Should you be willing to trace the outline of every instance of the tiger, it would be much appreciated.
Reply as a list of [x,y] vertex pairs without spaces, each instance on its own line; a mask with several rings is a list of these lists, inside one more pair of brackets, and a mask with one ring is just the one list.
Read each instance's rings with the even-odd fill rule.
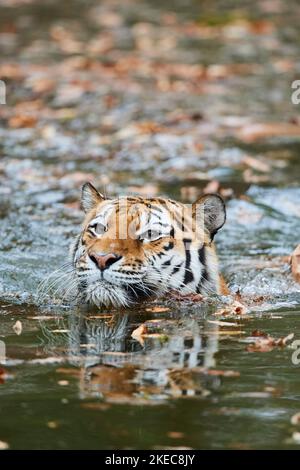
[[87,182],[82,186],[81,206],[85,214],[82,229],[71,248],[71,257],[79,297],[86,303],[101,307],[126,307],[146,299],[165,296],[175,291],[180,295],[199,294],[205,296],[223,293],[223,283],[218,266],[218,259],[213,238],[226,221],[225,203],[219,194],[206,194],[190,205],[167,198],[160,197],[124,196],[109,198],[100,193],[91,183]]

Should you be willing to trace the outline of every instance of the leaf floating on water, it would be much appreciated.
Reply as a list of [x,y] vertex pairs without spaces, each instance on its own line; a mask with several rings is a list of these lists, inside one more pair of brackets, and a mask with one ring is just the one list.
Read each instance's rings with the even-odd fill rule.
[[56,383],[59,383],[57,384],[61,386],[65,386],[69,385],[69,381],[67,380],[60,380]]
[[240,327],[240,324],[229,322],[214,320],[209,320],[206,322],[213,324],[215,324],[221,326],[226,326],[230,327],[228,326]]
[[251,336],[256,337],[268,337],[268,334],[264,332],[257,329],[255,330],[251,333]]
[[164,343],[169,340],[168,335],[160,332],[151,332],[147,326],[147,323],[151,323],[149,322],[146,323],[141,325],[133,331],[131,337],[137,341],[143,346],[144,346],[145,341],[146,337],[148,339],[157,339]]
[[288,137],[296,136],[300,136],[300,126],[298,125],[287,123],[277,123],[262,123],[246,125],[241,128],[236,134],[237,138],[247,143],[251,143],[255,142],[259,140],[266,139],[272,137],[283,137],[290,136]]
[[143,336],[146,332],[147,331],[146,327],[142,324],[132,332],[131,337],[137,341],[143,346],[144,346],[144,341]]
[[51,421],[47,422],[47,424],[48,428],[52,429],[56,429],[58,427],[58,423],[55,421]]
[[215,376],[234,377],[240,377],[240,372],[238,371],[228,370],[224,370],[208,369],[205,373],[208,375]]
[[67,329],[55,329],[50,331],[53,333],[68,333],[71,331]]
[[180,439],[184,437],[185,435],[184,433],[175,431],[171,431],[167,433],[167,436],[173,439]]
[[295,280],[300,283],[300,243],[296,248],[292,254],[291,259],[291,266],[292,274]]
[[67,368],[61,367],[56,370],[57,373],[68,375],[74,377],[78,377],[80,376],[80,372],[79,369],[73,368]]
[[260,172],[267,173],[271,171],[271,168],[269,164],[258,159],[250,156],[245,156],[242,161],[248,166],[252,168],[252,169]]
[[[231,335],[229,336],[236,335],[241,335],[245,333],[245,331],[239,330],[216,330],[218,331],[213,331],[213,334],[222,335]],[[208,333],[210,333],[209,331]]]
[[[275,347],[283,347],[287,345],[294,337],[294,333],[289,334],[285,337],[276,339],[270,336],[265,334],[266,333],[259,332],[260,336],[257,336],[257,339],[255,342],[247,346],[246,349],[249,352],[268,352],[272,351]],[[258,330],[256,330],[252,333],[256,333],[256,336]]]
[[5,450],[9,449],[9,444],[7,442],[1,441],[0,442],[0,450]]
[[13,329],[14,331],[17,335],[21,335],[23,327],[22,326],[21,320],[20,322],[19,320],[13,325]]
[[269,398],[271,395],[271,393],[267,392],[262,392],[259,391],[255,392],[234,392],[230,394],[230,397],[239,398]]
[[113,315],[108,315],[102,314],[104,315],[98,314],[100,315],[89,315],[85,318],[90,319],[98,319],[109,320],[113,318]]
[[296,444],[300,444],[300,432],[294,432],[292,435],[292,439]]
[[215,315],[221,316],[240,315],[244,315],[248,313],[248,309],[245,305],[240,302],[236,300],[231,304],[226,307],[221,309],[216,312],[215,311]]
[[291,417],[291,424],[296,425],[300,425],[300,412],[299,412],[295,414]]
[[35,126],[37,122],[37,119],[33,116],[28,115],[24,114],[24,115],[19,114],[19,115],[14,116],[9,119],[9,127],[14,128],[30,128]]
[[81,407],[85,409],[94,410],[98,410],[105,411],[110,408],[112,407],[107,403],[84,403],[80,405],[82,406]]
[[13,374],[9,374],[4,368],[0,367],[0,384],[2,384],[8,379],[10,379],[14,377],[14,375]]
[[165,312],[170,311],[170,308],[166,307],[153,307],[149,308],[146,308],[147,313],[148,312],[157,313],[161,313]]

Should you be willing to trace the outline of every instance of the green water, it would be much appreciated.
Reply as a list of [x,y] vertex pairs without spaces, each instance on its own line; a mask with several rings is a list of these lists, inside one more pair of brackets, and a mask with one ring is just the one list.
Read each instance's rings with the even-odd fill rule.
[[[133,2],[118,6],[108,1],[72,1],[65,5],[60,2],[8,2],[0,7],[0,77],[7,83],[7,106],[0,105],[0,339],[6,347],[0,373],[0,439],[12,449],[152,449],[168,448],[223,449],[299,448],[298,427],[290,420],[300,409],[300,365],[293,364],[291,341],[286,347],[274,346],[269,352],[249,351],[256,340],[252,332],[259,330],[278,340],[294,332],[294,340],[300,339],[300,290],[290,274],[288,257],[300,241],[299,138],[283,137],[251,143],[238,140],[232,131],[239,122],[297,121],[299,110],[290,100],[290,86],[299,71],[299,46],[298,29],[300,9],[296,2],[264,6],[257,2],[197,2]],[[223,189],[232,188],[232,196],[227,202],[228,220],[216,240],[222,270],[231,290],[231,296],[198,303],[159,299],[122,312],[87,310],[67,302],[56,303],[46,296],[42,303],[37,290],[39,282],[66,261],[68,246],[80,228],[82,214],[77,204],[82,182],[92,180],[109,194],[140,192],[148,185],[148,191],[189,200],[188,187],[196,194],[212,179],[218,179]],[[188,65],[216,65],[252,64],[251,71],[220,76],[200,77]],[[231,303],[237,291],[249,311],[243,315],[215,315],[218,310]],[[159,319],[151,335],[140,342],[131,335],[143,323]],[[27,113],[37,119],[33,127],[19,127],[10,119]],[[269,165],[269,171],[249,170],[244,160],[248,155]],[[159,130],[141,133],[131,129],[138,123],[147,126],[159,125]],[[166,73],[158,64],[175,67]]]

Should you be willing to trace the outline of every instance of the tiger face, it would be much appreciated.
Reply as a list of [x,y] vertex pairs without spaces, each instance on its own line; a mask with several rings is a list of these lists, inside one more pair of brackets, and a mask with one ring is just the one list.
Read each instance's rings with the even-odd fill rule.
[[168,199],[161,198],[123,197],[115,199],[107,199],[96,190],[89,182],[83,186],[81,203],[86,215],[82,230],[72,247],[71,254],[77,282],[78,292],[85,301],[100,306],[128,306],[133,302],[174,290],[181,294],[198,293],[205,294],[220,293],[220,283],[217,258],[212,238],[223,225],[226,217],[224,202],[219,195],[206,195],[190,206]]

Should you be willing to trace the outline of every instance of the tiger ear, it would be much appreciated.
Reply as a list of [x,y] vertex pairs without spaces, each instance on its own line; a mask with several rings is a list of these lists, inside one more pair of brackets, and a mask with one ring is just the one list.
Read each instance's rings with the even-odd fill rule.
[[214,236],[217,232],[224,224],[226,220],[226,211],[225,204],[223,200],[219,195],[215,194],[208,194],[199,198],[193,205],[193,214],[197,219],[200,223],[204,223],[204,226],[210,234],[211,240],[213,240]]
[[83,185],[82,189],[81,198],[81,206],[85,213],[89,212],[92,209],[98,204],[104,201],[105,197],[97,191],[95,187],[89,182],[88,182]]

